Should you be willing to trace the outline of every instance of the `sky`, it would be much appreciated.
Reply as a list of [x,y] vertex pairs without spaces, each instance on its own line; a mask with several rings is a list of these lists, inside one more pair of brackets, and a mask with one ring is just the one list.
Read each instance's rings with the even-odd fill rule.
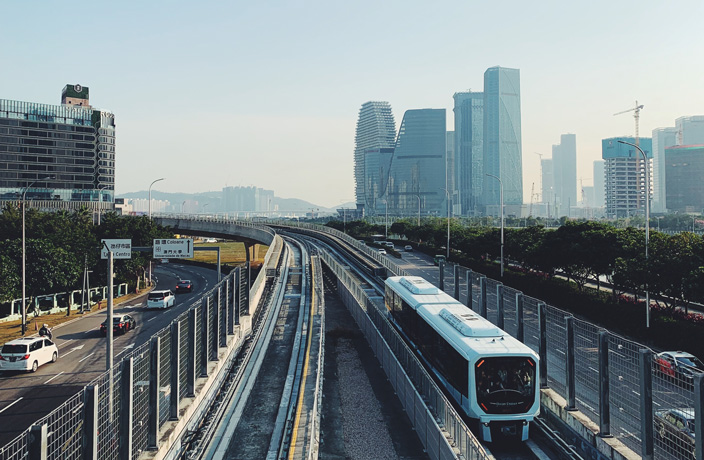
[[537,1],[331,1],[122,1],[117,2],[0,0],[0,99],[58,104],[64,84],[89,86],[91,106],[116,114],[116,194],[145,190],[153,180],[164,177],[152,190],[188,193],[219,190],[226,186],[255,186],[274,191],[278,197],[303,199],[328,208],[354,200],[353,157],[356,122],[361,104],[372,99],[390,102],[398,128],[406,109],[446,108],[448,129],[453,130],[452,95],[460,91],[483,91],[483,71],[495,65],[520,69],[524,202],[529,203],[531,187],[540,188],[539,155],[549,158],[562,133],[576,133],[578,183],[592,185],[593,161],[601,158],[601,139],[635,133],[632,114],[613,115],[641,103],[640,137],[648,137],[654,128],[674,126],[676,117],[704,114],[704,27],[704,3],[700,0],[657,1],[645,0]]

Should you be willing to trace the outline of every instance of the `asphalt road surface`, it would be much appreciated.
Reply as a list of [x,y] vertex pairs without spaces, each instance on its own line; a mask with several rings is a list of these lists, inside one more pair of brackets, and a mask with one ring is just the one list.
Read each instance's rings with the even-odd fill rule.
[[[106,309],[81,317],[53,330],[53,339],[59,349],[58,362],[43,365],[34,373],[8,371],[0,373],[0,446],[4,446],[40,418],[48,414],[106,370],[106,340],[100,333],[100,325],[106,318]],[[217,283],[217,271],[200,267],[170,263],[157,266],[153,273],[157,290],[170,289],[174,291],[178,279],[190,279],[195,287],[191,293],[177,294],[174,307],[164,310],[146,310],[146,294],[114,308],[114,315],[129,314],[136,319],[136,327],[123,335],[115,335],[113,342],[114,363],[118,363],[122,355],[146,342],[155,334],[190,306]]]

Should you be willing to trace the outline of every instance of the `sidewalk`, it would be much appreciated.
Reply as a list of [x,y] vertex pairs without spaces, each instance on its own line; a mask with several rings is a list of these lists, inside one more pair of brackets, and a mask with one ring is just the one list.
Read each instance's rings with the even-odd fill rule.
[[[97,303],[92,305],[90,311],[82,314],[72,309],[70,316],[66,316],[66,312],[42,315],[36,318],[27,316],[27,330],[25,336],[29,337],[37,334],[42,325],[46,323],[52,329],[59,327],[82,318],[106,311],[107,301],[103,299],[100,310]],[[21,338],[21,320],[0,323],[0,345],[14,339]],[[133,293],[117,298],[113,299],[113,307],[116,308],[120,305],[146,295],[150,290],[143,290],[138,294]]]

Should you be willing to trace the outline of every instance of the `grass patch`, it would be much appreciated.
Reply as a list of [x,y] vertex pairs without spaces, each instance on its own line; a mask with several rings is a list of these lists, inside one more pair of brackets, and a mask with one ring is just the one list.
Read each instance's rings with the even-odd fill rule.
[[[194,244],[194,248],[205,247],[220,247],[221,263],[234,265],[243,264],[246,260],[246,251],[244,243],[240,242],[221,242],[219,243],[198,243]],[[217,263],[217,251],[199,251],[195,250],[193,261],[208,263]],[[263,262],[264,258],[269,247],[265,245],[259,245],[258,256],[253,261]]]

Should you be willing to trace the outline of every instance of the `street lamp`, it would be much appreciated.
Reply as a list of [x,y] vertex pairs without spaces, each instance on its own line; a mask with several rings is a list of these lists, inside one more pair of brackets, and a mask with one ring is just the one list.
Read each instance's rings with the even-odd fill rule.
[[22,321],[21,330],[23,337],[26,332],[26,239],[25,237],[26,233],[25,217],[26,199],[26,194],[29,188],[37,182],[49,179],[54,179],[56,176],[46,176],[34,181],[22,189],[21,195],[22,205]]
[[440,188],[445,191],[447,200],[447,237],[446,254],[446,258],[449,263],[450,249],[450,208],[451,200],[449,191],[444,188]]
[[157,179],[152,182],[149,187],[149,199],[148,214],[150,221],[151,219],[151,208],[152,204],[151,199],[151,189],[155,182],[163,181],[166,178],[159,178],[161,179]]
[[504,207],[503,188],[503,184],[501,179],[497,176],[490,174],[486,174],[487,176],[492,177],[498,180],[500,185],[500,198],[501,216],[500,239],[500,271],[501,277],[503,277],[504,271]]
[[101,207],[100,205],[102,201],[102,190],[103,190],[108,187],[108,183],[98,188],[99,193],[98,216],[98,221],[97,223],[99,227],[101,223]]
[[382,200],[385,204],[385,240],[389,239],[388,238],[388,201],[386,200]]
[[[645,189],[646,193],[645,202],[645,219],[646,223],[645,228],[645,260],[647,266],[648,260],[649,230],[649,216],[650,212],[649,205],[650,192],[649,179],[649,166],[647,156],[643,150],[637,145],[620,140],[617,142],[635,147],[643,157],[645,165]],[[649,291],[646,283],[646,327],[649,328],[650,318],[650,304]]]

